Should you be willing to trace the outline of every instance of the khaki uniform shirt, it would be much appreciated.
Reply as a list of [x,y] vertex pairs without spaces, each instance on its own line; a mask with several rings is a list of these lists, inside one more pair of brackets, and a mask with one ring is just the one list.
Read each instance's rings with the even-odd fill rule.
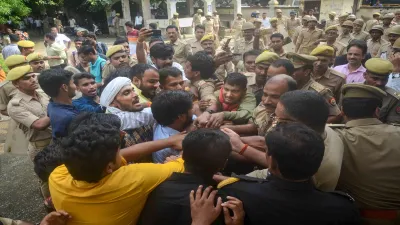
[[394,24],[390,24],[389,27],[384,27],[384,33],[381,38],[387,41],[389,41],[389,37],[388,37],[390,30],[390,28],[394,26]]
[[[110,63],[112,62],[107,61],[103,69],[102,74],[102,78],[103,80],[109,76],[112,72],[116,71],[116,68]],[[129,66],[131,67],[137,64],[138,64],[138,63],[137,59],[135,59],[131,57],[129,59]]]
[[[330,127],[326,126],[323,136],[325,148],[323,158],[320,166],[313,178],[316,188],[322,191],[334,191],[337,185],[341,170],[344,148],[343,142],[341,140],[338,134],[335,133]],[[267,179],[268,169],[263,170],[257,170],[247,174],[247,176],[254,177],[262,179]]]
[[214,32],[214,21],[213,19],[207,20],[207,19],[203,21],[203,25],[205,28],[205,34],[213,34]]
[[[256,107],[256,100],[254,94],[248,91],[247,91],[245,95],[242,99],[237,110],[235,111],[224,111],[224,120],[227,121],[231,121],[235,124],[238,125],[242,124],[246,124],[252,117],[253,112]],[[214,94],[217,99],[219,98],[220,90],[218,90],[214,92]]]
[[[335,42],[333,45],[329,45],[330,46],[335,49],[335,56],[339,56],[347,54],[347,45],[346,45],[343,43],[336,41]],[[323,44],[318,44],[321,45],[327,45],[329,44],[325,43]]]
[[[253,40],[247,41],[243,38],[238,39],[240,40],[235,40],[234,46],[233,53],[242,54],[248,51],[253,49],[254,37],[251,39]],[[260,40],[259,44],[259,48],[264,51],[265,47],[262,41]],[[241,55],[240,57],[242,58]]]
[[196,52],[200,51],[204,50],[202,46],[201,45],[200,41],[199,41],[195,38],[193,39],[191,39],[187,41],[190,44],[191,48],[193,54],[198,53]]
[[340,34],[336,40],[337,41],[342,43],[346,45],[347,46],[353,39],[354,38],[350,35],[352,34],[344,35],[345,34]]
[[378,52],[381,46],[387,43],[388,43],[388,42],[382,39],[379,39],[379,40],[375,42],[371,39],[370,39],[367,41],[368,51],[371,55],[371,57],[378,57]]
[[318,93],[323,96],[326,100],[328,104],[329,108],[329,116],[336,116],[340,114],[341,112],[331,91],[331,90],[324,86],[320,84],[311,78],[309,82],[300,89],[303,90],[307,90],[314,91]]
[[336,100],[340,100],[342,86],[346,83],[346,75],[339,72],[330,68],[328,68],[328,69],[323,76],[317,77],[316,76],[312,74],[312,78],[319,83],[330,89],[334,96]]
[[279,20],[277,22],[278,26],[280,25],[285,27],[287,30],[287,21],[291,19],[286,16],[281,16],[283,17],[278,18],[280,17],[275,17]]
[[197,13],[193,16],[193,20],[194,26],[199,25],[201,24],[201,20],[202,16]]
[[302,54],[310,54],[313,49],[318,46],[315,43],[317,40],[322,38],[324,34],[322,30],[317,28],[315,30],[311,31],[309,29],[301,31],[296,43],[296,46],[298,46],[298,50],[297,53]]
[[343,129],[335,129],[344,143],[344,151],[342,167],[338,185],[338,189],[346,192],[350,194],[361,209],[374,209],[387,210],[400,208],[400,175],[399,177],[400,165],[399,161],[400,155],[399,147],[400,133],[400,128],[392,125],[384,124],[376,118],[368,118],[348,121]]
[[367,42],[367,40],[371,38],[370,34],[364,31],[359,32],[361,33],[354,33],[354,31],[351,35],[353,39],[361,40]]
[[11,81],[4,81],[0,83],[0,111],[4,111],[7,110],[7,106],[10,100],[15,96],[18,91]]
[[187,43],[187,42],[180,39],[178,39],[174,42],[176,43],[171,44],[169,41],[169,45],[170,43],[174,49],[174,52],[173,61],[178,63],[184,66],[188,56],[191,55],[192,55],[192,50],[191,45]]
[[286,25],[288,32],[288,33],[291,38],[294,34],[296,30],[296,28],[300,26],[301,28],[301,23],[300,19],[296,18],[293,19],[293,21],[290,17],[287,21],[287,25]]
[[298,37],[301,32],[301,31],[305,30],[309,30],[308,29],[307,27],[300,26],[295,28],[295,34],[294,32],[292,39],[293,37],[293,44],[294,44],[296,45]]
[[178,29],[179,31],[180,29],[179,19],[176,19],[172,18],[170,19],[169,20],[169,24],[172,25],[176,26]]
[[213,16],[212,19],[214,22],[214,27],[219,28],[220,24],[220,19],[218,14],[217,16]]
[[198,97],[197,95],[198,100],[207,100],[209,99],[213,101],[217,101],[217,99],[214,94],[215,88],[214,80],[210,79],[206,79],[208,80],[200,80],[193,83],[190,85],[193,86],[198,92]]
[[333,19],[335,20],[328,19],[326,22],[326,27],[329,27],[334,25],[338,25],[339,23],[339,22],[338,18]]
[[242,18],[243,19],[238,20],[240,19],[235,19],[233,22],[232,29],[234,29],[239,32],[243,31],[242,30],[242,28],[243,24],[247,21],[246,20]]
[[272,27],[270,28],[261,28],[260,31],[260,43],[261,45],[261,40],[265,41],[264,42],[264,46],[269,46],[270,44],[270,40],[271,42],[270,37],[273,35],[271,34],[279,33],[279,28],[276,28]]
[[393,47],[390,42],[387,43],[381,46],[377,54],[377,57],[381,57],[380,58],[389,60],[391,55],[392,55],[393,51]]
[[385,87],[385,91],[387,95],[383,100],[382,106],[379,112],[379,119],[383,122],[389,124],[399,124],[400,126],[400,92],[396,91],[396,90],[389,87]]
[[257,128],[259,137],[260,136],[264,136],[266,135],[269,128],[271,127],[273,119],[274,113],[268,113],[265,107],[261,102],[254,110],[253,112],[252,119],[253,125],[254,123]]

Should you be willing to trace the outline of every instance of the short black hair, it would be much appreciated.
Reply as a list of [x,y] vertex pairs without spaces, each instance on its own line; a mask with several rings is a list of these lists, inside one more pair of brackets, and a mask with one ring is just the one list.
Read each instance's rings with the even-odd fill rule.
[[275,33],[270,36],[270,40],[272,40],[272,38],[279,38],[283,40],[284,40],[284,36],[280,33]]
[[356,47],[362,50],[362,54],[364,55],[367,54],[368,49],[367,45],[365,41],[354,39],[356,40],[352,40],[347,47],[347,53],[351,47]]
[[189,133],[184,139],[182,143],[183,150],[183,155],[185,170],[191,173],[198,175],[204,175],[203,177],[212,179],[211,175],[217,172],[223,168],[232,150],[229,137],[220,130],[208,129],[199,129]]
[[79,84],[79,80],[82,79],[86,78],[87,79],[91,79],[95,80],[95,76],[87,72],[81,72],[83,73],[78,73],[73,76],[74,84],[77,85]]
[[201,24],[199,24],[195,26],[195,32],[197,29],[201,29],[205,31],[205,26]]
[[51,33],[47,33],[46,32],[45,37],[53,41],[55,41],[55,36]]
[[171,57],[173,57],[174,53],[174,50],[172,46],[164,43],[157,43],[150,48],[150,56],[155,58],[158,59],[165,59]]
[[[87,122],[86,120],[92,120],[92,117],[96,117],[101,114],[93,113],[89,116],[84,118],[78,117],[73,120],[80,120],[80,125],[78,126],[69,133],[69,135],[62,140],[63,154],[63,161],[69,172],[75,180],[84,181],[90,183],[95,183],[101,180],[103,172],[109,162],[116,162],[117,153],[121,143],[120,134],[120,130],[111,123],[98,119],[96,124]],[[111,116],[111,114],[105,114],[103,115]]]
[[86,40],[82,37],[78,37],[74,39],[74,42],[83,42]]
[[[82,112],[75,117],[68,126],[68,133],[71,133],[80,126],[86,126],[92,124],[96,124],[100,122],[105,122],[118,129],[121,127],[121,121],[118,116],[117,116],[113,114],[106,114],[102,113],[102,114],[98,113],[98,114],[91,112]],[[97,115],[92,115],[95,114]]]
[[41,180],[43,182],[47,182],[51,173],[52,173],[55,168],[63,164],[62,155],[62,151],[60,147],[60,143],[59,140],[55,139],[54,141],[47,146],[41,151],[40,150],[34,159],[34,170],[36,174]]
[[256,56],[260,55],[262,52],[262,50],[257,49],[253,49],[251,50],[250,50],[244,53],[243,56],[243,62],[244,62],[246,57],[251,55]]
[[164,43],[163,39],[160,37],[151,37],[150,41],[149,42],[149,47],[152,43],[156,42],[160,42]]
[[120,67],[122,68],[117,68],[115,71],[111,72],[111,74],[105,78],[103,84],[100,88],[100,95],[106,86],[114,79],[118,77],[124,77],[129,78],[130,76],[130,72],[131,68],[129,67]]
[[157,23],[150,23],[149,26],[151,29],[157,29],[158,26]]
[[79,47],[78,54],[79,55],[81,54],[85,55],[89,55],[91,53],[95,55],[96,53],[95,48],[94,50],[93,46],[89,45],[82,45],[80,49]]
[[289,60],[285,59],[279,59],[275,61],[270,65],[276,68],[284,67],[286,69],[287,73],[287,75],[292,76],[295,70],[293,63]]
[[125,24],[125,26],[133,28],[134,26],[133,22],[129,21],[128,20]]
[[49,69],[41,72],[40,76],[38,78],[39,84],[42,89],[48,96],[52,97],[56,97],[58,96],[60,87],[64,84],[68,86],[69,86],[70,82],[72,78],[73,74],[72,72],[66,70],[54,69]]
[[191,110],[193,106],[192,96],[188,92],[179,90],[164,91],[156,95],[152,102],[151,108],[153,116],[157,123],[163,126],[168,126],[172,124],[181,115],[188,115],[189,110]]
[[125,37],[117,37],[117,38],[113,45],[120,45],[125,43],[129,43],[127,38]]
[[241,88],[242,89],[246,89],[247,85],[247,80],[246,76],[240,73],[234,72],[229,74],[228,74],[224,80],[224,83],[227,84],[234,86],[237,86]]
[[192,55],[187,56],[187,61],[191,63],[192,71],[196,71],[200,72],[200,77],[203,79],[208,79],[214,77],[214,67],[213,58],[210,56],[204,51],[200,51]]
[[[289,116],[315,130],[321,133],[324,131],[326,122],[328,118],[329,114],[329,110],[327,101],[319,94],[315,92],[311,91],[299,90],[285,92],[280,98],[280,103],[285,107],[285,113]],[[309,107],[312,106],[312,109]]]
[[86,37],[90,38],[94,38],[92,39],[97,40],[96,34],[93,32],[89,32]]
[[82,42],[82,46],[88,46],[95,47],[96,45],[95,41],[87,39],[86,39]]
[[173,25],[169,25],[168,27],[167,25],[166,31],[169,29],[174,29],[178,32],[179,32],[177,26]]
[[343,98],[342,103],[343,113],[348,117],[353,119],[370,118],[374,117],[377,108],[382,106],[382,101],[378,100],[379,99],[363,98]]
[[159,81],[161,85],[165,85],[165,82],[168,77],[168,76],[175,77],[182,76],[182,71],[174,67],[166,67],[168,68],[163,68],[159,70],[160,81],[159,79]]
[[311,178],[318,170],[323,158],[325,146],[321,135],[303,124],[299,123],[288,123],[286,124],[279,124],[267,134],[265,138],[267,149],[267,155],[272,157],[278,168],[282,176],[287,179],[294,180],[302,180]]
[[133,78],[134,77],[138,77],[136,78],[142,79],[143,75],[147,70],[152,70],[150,69],[157,71],[157,69],[150,65],[142,63],[139,63],[130,68],[129,77],[128,77],[131,81]]
[[12,34],[10,34],[9,37],[11,42],[18,42],[19,40],[19,39],[18,35]]

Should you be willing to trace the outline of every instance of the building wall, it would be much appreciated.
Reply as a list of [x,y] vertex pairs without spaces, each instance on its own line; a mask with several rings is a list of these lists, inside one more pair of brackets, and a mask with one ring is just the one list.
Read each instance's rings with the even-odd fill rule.
[[328,19],[329,17],[328,13],[332,11],[336,12],[337,15],[348,13],[352,13],[352,9],[354,1],[352,0],[321,0],[320,15],[320,19]]

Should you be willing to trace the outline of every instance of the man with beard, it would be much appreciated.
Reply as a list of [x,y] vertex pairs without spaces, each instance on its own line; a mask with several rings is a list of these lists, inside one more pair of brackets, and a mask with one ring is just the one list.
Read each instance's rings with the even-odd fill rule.
[[51,132],[48,128],[50,124],[50,119],[47,115],[47,107],[49,100],[47,96],[39,94],[36,90],[38,89],[37,76],[38,74],[33,72],[32,68],[28,65],[13,68],[7,75],[7,80],[12,81],[13,85],[18,89],[15,95],[9,103],[7,107],[9,116],[17,122],[18,126],[23,130],[27,140],[29,141],[28,150],[28,154],[32,161],[38,152],[40,151],[50,143],[51,139]]
[[364,74],[365,81],[364,84],[373,86],[385,91],[387,95],[383,99],[382,106],[379,112],[379,118],[382,122],[390,124],[400,124],[400,94],[395,90],[391,88],[386,86],[389,76],[393,70],[393,64],[389,61],[384,59],[376,58],[371,58],[366,62],[365,66],[367,70]]
[[50,69],[42,72],[38,78],[40,86],[43,90],[51,99],[47,111],[50,118],[50,122],[52,129],[52,135],[53,139],[60,138],[64,137],[68,135],[68,127],[72,119],[76,117],[79,112],[72,104],[72,99],[75,95],[76,87],[72,80],[73,73],[65,70],[54,69]]
[[[156,96],[151,106],[151,110],[153,114],[154,118],[157,122],[154,132],[154,141],[157,140],[164,139],[184,131],[189,128],[193,121],[193,104],[191,95],[188,92],[175,90],[173,91],[165,91]],[[169,148],[166,148],[153,153],[152,154],[152,158],[154,163],[164,163],[167,157],[174,155],[179,155],[180,151]]]
[[159,79],[160,84],[160,88],[164,91],[171,90],[184,90],[184,82],[183,78],[182,73],[179,69],[172,67],[167,67],[169,68],[164,68],[160,70],[159,71],[160,81]]
[[34,73],[40,73],[46,68],[45,63],[45,57],[43,56],[39,53],[32,53],[26,57],[27,62],[28,62],[32,69]]
[[153,67],[149,65],[145,64],[137,64],[131,68],[130,72],[129,77],[130,78],[135,92],[138,96],[140,103],[150,103],[155,96],[156,92],[159,87],[159,74],[157,70]]
[[201,41],[205,34],[205,28],[203,25],[199,24],[200,25],[196,25],[194,29],[195,29],[195,38],[190,40],[188,40],[188,42],[191,46],[192,52],[194,54],[199,51],[203,50],[202,46],[201,45]]
[[381,46],[386,44],[389,43],[381,38],[384,32],[384,30],[382,26],[380,25],[374,25],[369,32],[372,38],[367,41],[368,51],[371,55],[371,57],[379,57],[378,54],[378,52]]
[[72,104],[75,106],[78,111],[83,112],[90,112],[103,113],[104,111],[103,106],[102,108],[99,104],[99,97],[97,94],[97,87],[95,83],[95,78],[92,74],[88,73],[79,73],[74,75],[73,79],[78,91],[82,93],[82,97],[81,97],[77,99],[73,100]]
[[400,38],[400,25],[396,25],[391,28],[388,33],[388,39],[389,43],[382,45],[379,50],[377,54],[377,57],[381,57],[379,58],[390,60],[391,56],[392,58],[393,50],[393,46],[396,41],[396,40]]
[[[204,36],[201,40],[201,45],[205,52],[209,55],[214,58],[217,53],[216,54],[215,36],[211,34],[209,34]],[[217,77],[219,81],[224,81],[225,78],[227,74],[234,72],[234,67],[233,63],[230,61],[221,65],[216,69],[215,74]]]
[[313,50],[310,55],[319,58],[314,64],[312,75],[312,78],[319,83],[330,89],[334,95],[335,99],[340,99],[342,86],[345,84],[346,80],[345,81],[346,76],[343,74],[330,68],[333,63],[334,57],[334,52],[335,52],[333,48],[329,46],[319,46]]
[[224,125],[223,128],[228,128],[234,131],[240,135],[254,135],[265,136],[265,135],[272,124],[272,118],[276,108],[278,102],[281,95],[289,91],[293,91],[297,89],[297,83],[291,76],[281,74],[273,77],[269,79],[264,87],[263,92],[262,100],[258,106],[254,110],[251,118],[248,124],[242,125]]
[[281,34],[279,33],[275,33],[270,36],[270,46],[275,53],[278,54],[280,58],[286,58],[286,53],[284,49],[283,50],[284,38],[285,37]]
[[338,66],[334,67],[334,71],[335,70],[346,75],[346,83],[359,83],[364,82],[364,78],[363,75],[366,70],[365,69],[362,64],[362,61],[367,53],[367,46],[365,42],[363,41],[357,40],[353,40],[347,47],[347,56],[348,64]]
[[192,50],[190,44],[186,43],[185,41],[178,38],[179,32],[177,27],[173,25],[171,25],[166,28],[169,40],[169,44],[173,47],[174,50],[173,61],[178,63],[182,65],[182,66],[185,64],[186,60],[189,55],[192,55]]

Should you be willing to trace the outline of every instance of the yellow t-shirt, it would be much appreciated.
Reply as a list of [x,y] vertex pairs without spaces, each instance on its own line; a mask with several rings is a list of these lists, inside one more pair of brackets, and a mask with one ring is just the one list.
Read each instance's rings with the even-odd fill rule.
[[65,165],[60,166],[55,169],[50,176],[49,181],[50,191],[55,208],[58,210],[62,209],[69,213],[73,218],[69,220],[68,225],[109,225],[122,224],[120,225],[136,224],[142,210],[149,194],[154,189],[174,172],[184,172],[183,159],[179,159],[176,161],[163,164],[155,164],[149,163],[124,165],[97,183],[90,183],[74,180],[68,171]]

